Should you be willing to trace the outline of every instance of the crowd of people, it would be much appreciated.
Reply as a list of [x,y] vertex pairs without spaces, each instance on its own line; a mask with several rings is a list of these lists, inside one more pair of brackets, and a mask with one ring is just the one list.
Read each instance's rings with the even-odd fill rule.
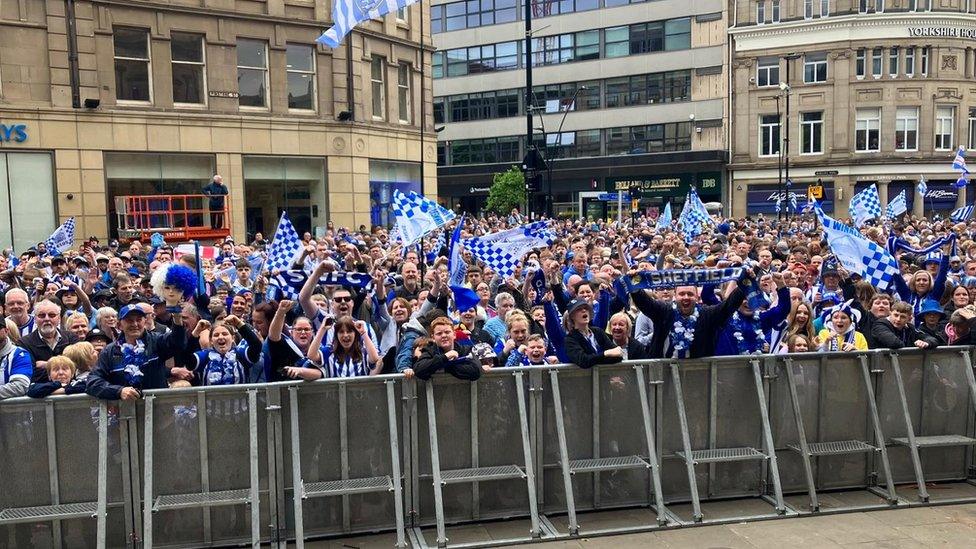
[[[655,219],[640,217],[622,224],[588,220],[550,220],[553,244],[529,251],[509,276],[500,276],[465,248],[460,254],[467,268],[463,284],[478,295],[478,304],[459,311],[449,282],[447,239],[428,236],[420,246],[404,247],[384,228],[347,230],[330,226],[321,239],[306,233],[292,269],[308,279],[293,298],[273,283],[281,273],[258,272],[268,243],[259,233],[251,243],[223,240],[213,261],[182,253],[164,242],[102,243],[95,237],[57,255],[48,254],[43,243],[19,254],[7,252],[0,259],[0,398],[85,393],[101,399],[137,399],[148,389],[394,374],[427,379],[441,372],[471,381],[492,368],[569,363],[585,368],[637,359],[684,358],[771,353],[847,352],[879,348],[928,348],[976,344],[976,225],[909,216],[860,228],[865,238],[890,248],[899,262],[900,276],[884,291],[846,270],[832,253],[812,215],[782,220],[760,216],[741,219],[715,219],[711,228],[688,240],[674,226],[659,228]],[[464,217],[461,237],[481,236],[518,225],[521,215]],[[685,272],[690,268],[723,275],[706,283],[640,284],[653,272]]]

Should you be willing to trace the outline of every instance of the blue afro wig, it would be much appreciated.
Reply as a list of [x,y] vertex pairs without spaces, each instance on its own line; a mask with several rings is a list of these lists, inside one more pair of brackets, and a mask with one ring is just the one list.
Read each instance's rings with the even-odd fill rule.
[[151,277],[151,285],[155,294],[161,295],[163,286],[168,285],[178,287],[183,293],[184,297],[188,297],[194,294],[197,288],[197,277],[195,271],[183,265],[171,264],[165,264],[158,267]]

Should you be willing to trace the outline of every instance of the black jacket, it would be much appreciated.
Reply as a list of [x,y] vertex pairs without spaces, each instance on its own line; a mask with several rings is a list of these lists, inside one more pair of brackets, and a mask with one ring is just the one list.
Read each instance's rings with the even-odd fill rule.
[[929,329],[924,322],[917,327],[919,333],[936,340],[939,345],[946,345],[948,342],[948,337],[945,330],[948,321],[941,320],[937,325],[935,329]]
[[565,338],[566,353],[571,363],[575,364],[584,369],[588,369],[601,364],[614,364],[622,361],[622,357],[606,357],[603,353],[607,350],[617,347],[609,335],[600,330],[592,330],[593,337],[596,341],[598,349],[594,349],[589,339],[578,330],[573,329]]
[[[740,284],[735,289],[726,300],[716,305],[708,306],[701,306],[694,337],[689,352],[689,358],[697,358],[713,356],[718,334],[745,299],[746,294]],[[671,303],[651,298],[644,290],[632,293],[633,302],[641,312],[651,319],[654,329],[650,347],[651,358],[664,358],[668,339],[672,331],[674,322],[674,311]]]
[[421,351],[421,356],[413,360],[413,369],[417,377],[424,380],[429,380],[437,371],[442,370],[462,380],[475,381],[481,376],[481,368],[479,362],[469,356],[470,347],[455,343],[453,350],[458,353],[458,358],[454,360],[448,360],[445,351],[432,342],[426,345]]
[[30,353],[34,367],[32,378],[32,383],[41,383],[49,381],[46,368],[36,366],[36,362],[44,362],[48,361],[55,356],[61,355],[66,347],[78,341],[76,337],[71,332],[64,330],[59,330],[61,337],[53,349],[45,342],[38,330],[35,330],[21,339],[18,345]]
[[938,340],[920,332],[910,323],[900,330],[895,328],[887,318],[875,321],[872,330],[872,338],[875,344],[875,348],[898,349],[908,347],[914,347],[915,341],[922,340],[929,343],[930,348],[935,347],[940,344]]
[[649,345],[640,342],[635,337],[631,336],[628,341],[627,350],[627,360],[638,360],[651,358],[651,350]]
[[212,181],[212,182],[203,188],[202,193],[209,196],[209,205],[210,209],[223,209],[224,205],[224,196],[228,195],[229,192],[226,186]]
[[142,375],[138,381],[131,379],[127,374],[123,360],[122,346],[124,337],[110,344],[100,353],[96,367],[88,377],[87,393],[94,397],[107,400],[119,400],[123,387],[134,387],[141,390],[167,388],[169,372],[165,365],[165,361],[172,357],[186,345],[186,329],[181,325],[176,325],[169,333],[162,335],[147,331],[140,339],[145,346],[146,362],[139,369]]

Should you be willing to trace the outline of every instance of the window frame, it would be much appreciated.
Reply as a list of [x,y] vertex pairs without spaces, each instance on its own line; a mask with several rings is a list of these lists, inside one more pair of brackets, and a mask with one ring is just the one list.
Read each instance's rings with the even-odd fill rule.
[[[116,104],[121,105],[154,105],[154,87],[152,63],[152,49],[151,33],[149,29],[127,26],[113,26],[113,73],[115,88],[115,94]],[[147,100],[119,99],[118,79],[115,77],[116,65],[119,60],[130,62],[140,62],[145,63],[147,71]],[[146,46],[146,58],[137,58],[121,56],[117,55],[115,49],[115,40],[118,30],[129,31],[134,31],[143,33]]]
[[756,7],[756,23],[759,25],[767,24],[768,22],[766,19],[766,4],[765,0],[757,0]]
[[855,77],[860,80],[866,77],[867,71],[867,52],[866,48],[858,48],[855,53]]
[[900,67],[900,50],[899,46],[893,46],[888,48],[888,74],[890,78],[898,78]]
[[[774,113],[772,114],[760,114],[759,122],[758,157],[765,158],[778,157],[782,148],[782,116],[778,116]],[[764,152],[764,147],[768,138],[770,148],[768,152]],[[767,118],[772,119],[776,119],[776,123],[766,122]]]
[[[896,152],[917,152],[919,149],[919,125],[920,107],[900,106],[896,108],[894,148]],[[909,143],[908,137],[910,132],[914,132],[914,142],[912,147],[905,146]],[[903,113],[910,110],[914,112],[914,116],[902,116]],[[905,133],[901,140],[903,146],[899,146],[899,133]],[[913,121],[914,128],[909,127]]]
[[915,70],[916,50],[915,46],[906,46],[905,48],[905,63],[904,61],[905,76],[912,79],[915,75]]
[[[387,78],[386,58],[378,55],[373,55],[370,60],[371,108],[371,116],[372,120],[382,120],[384,121],[388,119],[388,102],[386,86]],[[378,80],[374,74],[374,68],[378,65],[380,69]],[[380,115],[377,114],[377,107],[380,111]],[[380,102],[377,106],[377,97]]]
[[[829,81],[828,58],[825,52],[811,52],[805,54],[803,67],[804,73],[804,84],[821,84]],[[812,71],[813,79],[808,81],[808,69]],[[818,77],[822,67],[822,79]]]
[[[409,63],[400,61],[397,66],[398,74],[397,84],[398,112],[398,119],[401,124],[408,125],[412,124],[413,119],[412,104],[412,81],[411,66]],[[403,116],[406,112],[406,117]]]
[[[206,35],[192,32],[175,31],[171,31],[170,40],[171,60],[171,64],[187,65],[200,67],[202,88],[201,93],[201,103],[178,102],[173,96],[173,106],[179,108],[206,108],[209,103],[209,99],[207,75],[206,64],[207,60],[206,51]],[[198,39],[200,48],[201,58],[201,62],[174,60],[172,53],[173,35],[181,35],[194,37]],[[171,78],[174,76],[171,69]]]
[[[957,109],[955,105],[943,105],[935,104],[935,111],[934,137],[933,146],[933,150],[938,151],[952,151],[954,148],[954,122]],[[944,124],[948,121],[949,134],[940,133],[940,130],[944,129]],[[949,117],[940,116],[940,111],[948,110]]]
[[[882,111],[881,107],[863,107],[855,109],[855,153],[860,154],[877,153],[881,151],[881,119]],[[865,134],[865,148],[862,149],[858,148],[858,133],[863,131]],[[877,136],[877,147],[872,149],[870,136],[873,131]],[[861,117],[861,112],[866,112],[871,111],[877,115],[870,117]],[[863,129],[859,127],[863,121],[865,127]],[[871,128],[873,122],[877,127]]]
[[878,79],[882,78],[884,71],[884,47],[874,47],[872,50],[871,63],[872,61],[872,69],[871,74],[873,78]]
[[[314,113],[318,112],[318,98],[317,94],[318,90],[317,75],[317,58],[316,47],[307,44],[295,43],[286,43],[286,64],[285,68],[286,80],[286,86],[288,86],[288,77],[289,73],[310,75],[312,84],[311,96],[312,98],[312,109],[296,108],[292,107],[289,99],[288,108],[289,112],[304,113]],[[309,49],[310,62],[311,70],[304,70],[290,69],[287,64],[287,48],[290,46],[300,47]]]
[[[824,154],[825,146],[825,119],[823,111],[800,112],[800,154],[805,156],[820,155]],[[807,115],[817,115],[820,117],[815,120],[806,120]],[[819,128],[819,139],[813,139]]]
[[241,70],[261,70],[264,74],[264,106],[240,105],[240,87],[238,82],[238,108],[242,110],[251,111],[269,111],[271,108],[271,98],[269,56],[269,44],[267,40],[254,39],[242,37],[237,39],[235,46],[235,50],[240,47],[242,42],[247,42],[259,44],[264,48],[264,54],[265,66],[261,67],[240,65],[239,54],[236,63],[237,75],[239,80]]
[[[761,57],[757,59],[756,85],[763,88],[774,87],[778,86],[780,82],[780,59],[777,57]],[[766,84],[761,84],[762,80],[761,75],[764,71],[766,75]],[[771,82],[771,74],[775,71],[776,78],[776,82]],[[775,61],[775,63],[771,63],[770,61]]]

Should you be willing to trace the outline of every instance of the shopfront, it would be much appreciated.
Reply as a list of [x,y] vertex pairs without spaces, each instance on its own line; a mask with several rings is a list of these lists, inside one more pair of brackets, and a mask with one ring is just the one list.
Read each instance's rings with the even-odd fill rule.
[[328,194],[324,159],[314,157],[244,156],[243,165],[245,196],[246,228],[249,238],[261,231],[267,239],[275,232],[281,213],[286,212],[299,235],[308,232],[314,234],[324,234],[328,219]]
[[369,185],[370,197],[370,223],[374,226],[382,226],[389,227],[393,225],[394,221],[391,207],[395,190],[405,193],[412,191],[423,195],[420,173],[420,164],[411,162],[396,162],[371,160],[369,165],[370,169]]
[[776,183],[770,184],[754,184],[748,186],[746,215],[776,215],[776,207],[777,201],[781,201],[781,212],[785,214],[789,210],[792,214],[792,203],[794,199],[798,210],[802,210],[811,188],[814,196],[824,212],[829,214],[834,212],[834,204],[835,186],[833,181],[823,181],[808,183],[793,183],[788,190]]
[[696,188],[700,198],[704,202],[721,202],[722,173],[718,171],[693,172],[640,176],[606,177],[605,182],[605,189],[609,192],[634,189],[638,191],[637,197],[639,201],[638,207],[642,210],[661,208],[668,202],[672,202],[672,208],[682,205],[688,193],[692,187]]
[[[47,239],[58,225],[56,207],[53,164],[51,154],[46,152],[0,152],[0,247],[20,252]],[[80,206],[83,200],[80,194],[71,198]]]

